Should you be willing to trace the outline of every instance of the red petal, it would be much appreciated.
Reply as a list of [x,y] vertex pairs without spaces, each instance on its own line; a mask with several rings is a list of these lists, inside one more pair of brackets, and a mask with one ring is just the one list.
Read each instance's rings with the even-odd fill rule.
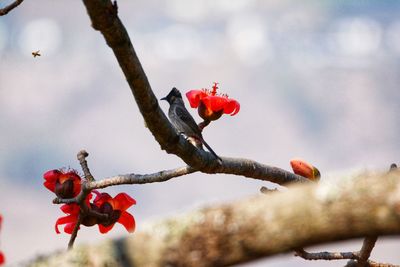
[[51,170],[46,172],[43,174],[43,178],[47,181],[44,182],[44,186],[48,189],[53,192],[55,191],[55,186],[56,182],[62,174],[59,170]]
[[292,168],[294,173],[309,179],[314,179],[313,170],[313,166],[307,162],[301,159],[292,159],[290,162]]
[[43,184],[47,189],[53,192],[55,191],[55,185],[56,183],[52,181],[45,181]]
[[0,265],[3,264],[4,264],[5,260],[5,258],[2,252],[0,252]]
[[[58,218],[55,224],[55,230],[57,234],[60,234],[60,232],[58,228],[59,225],[67,224],[72,223],[76,223],[77,221],[77,216],[71,215],[67,215],[69,216],[66,216]],[[64,230],[66,233],[65,227]]]
[[120,193],[116,196],[115,196],[111,203],[110,201],[110,203],[113,207],[113,209],[117,210],[124,211],[136,203],[135,199],[134,199],[127,194],[125,193]]
[[59,177],[62,173],[58,170],[52,170],[48,171],[43,174],[43,178],[47,181],[53,181],[55,182]]
[[229,98],[224,108],[224,113],[226,114],[230,114],[231,116],[235,115],[239,112],[240,108],[240,104],[236,100],[230,99]]
[[133,216],[129,213],[125,211],[123,212],[122,212],[119,219],[118,218],[118,222],[124,226],[128,232],[133,233],[135,229],[135,220]]
[[113,198],[107,193],[99,193],[101,194],[97,194],[97,195],[93,202],[96,206],[100,207],[103,203],[108,202]]
[[200,102],[200,100],[208,95],[202,90],[191,90],[186,93],[186,97],[188,98],[190,105],[192,108],[196,108],[199,106]]
[[100,233],[104,234],[110,231],[113,227],[115,223],[109,226],[104,226],[101,224],[99,224],[99,229]]
[[99,193],[98,192],[97,190],[94,190],[90,193],[88,194],[85,200],[85,201],[88,206],[90,206],[90,201],[93,195],[92,192]]
[[64,232],[68,234],[72,234],[73,231],[75,227],[76,223],[76,222],[74,223],[68,223],[64,228]]
[[203,101],[204,104],[213,111],[216,112],[221,110],[224,109],[225,106],[227,102],[227,100],[225,97],[215,96],[210,96],[206,98]]
[[64,213],[69,214],[78,214],[80,210],[80,207],[75,203],[71,203],[73,204],[65,204],[60,207],[60,208]]

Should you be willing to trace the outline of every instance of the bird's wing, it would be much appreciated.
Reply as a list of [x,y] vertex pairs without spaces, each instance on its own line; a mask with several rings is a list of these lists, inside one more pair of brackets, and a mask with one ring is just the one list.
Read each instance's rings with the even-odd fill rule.
[[182,107],[177,105],[175,108],[176,115],[177,115],[179,119],[183,122],[196,134],[201,136],[201,132],[197,124],[194,119],[190,114],[185,107]]

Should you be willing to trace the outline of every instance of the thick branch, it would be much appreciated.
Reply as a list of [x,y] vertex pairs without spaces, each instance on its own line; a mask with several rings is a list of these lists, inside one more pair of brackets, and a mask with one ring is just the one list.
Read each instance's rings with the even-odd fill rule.
[[[164,149],[169,153],[174,153],[181,157],[185,149],[187,153],[193,153],[194,156],[188,156],[184,157],[185,162],[192,166],[203,166],[203,158],[207,158],[207,153],[201,153],[195,147],[191,145],[178,135],[159,106],[158,101],[151,88],[146,75],[133,47],[127,32],[124,26],[117,15],[117,10],[110,0],[103,1],[97,0],[83,0],[92,23],[93,28],[101,32],[110,48],[112,49],[129,85],[134,96],[137,104],[143,116],[147,126],[161,146]],[[166,93],[170,88],[165,88]]]
[[[175,266],[226,266],[257,259],[263,257],[293,250],[300,247],[372,235],[383,235],[400,234],[400,175],[398,171],[383,175],[366,175],[351,180],[339,181],[335,184],[309,184],[297,185],[282,193],[262,195],[234,203],[207,208],[156,224],[139,227],[140,231],[123,240],[111,241],[94,247],[84,246],[75,248],[72,254],[61,254],[37,261],[47,264],[37,266],[57,266],[58,261],[70,266],[77,266],[81,263],[115,266]],[[122,257],[126,262],[120,263]],[[67,260],[73,258],[73,262]]]
[[7,14],[12,10],[21,4],[24,0],[17,0],[15,1],[9,5],[1,9],[0,10],[0,16],[6,15]]

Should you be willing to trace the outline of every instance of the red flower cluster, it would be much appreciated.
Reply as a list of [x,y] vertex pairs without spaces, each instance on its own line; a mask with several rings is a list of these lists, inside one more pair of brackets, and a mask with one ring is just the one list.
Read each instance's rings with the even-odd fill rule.
[[[4,264],[5,260],[5,258],[2,252],[0,250],[0,265]],[[1,228],[2,220],[2,216],[0,214],[0,230]]]
[[290,163],[294,173],[309,179],[310,180],[315,181],[319,181],[321,176],[319,171],[316,167],[305,161],[301,159],[296,158],[291,160]]
[[[109,194],[99,192],[94,190],[93,192],[97,195],[92,203],[89,202],[93,195],[89,194],[86,200],[89,207],[94,211],[101,214],[106,214],[108,215],[106,219],[102,219],[97,216],[90,214],[85,215],[81,223],[86,226],[91,226],[98,224],[100,232],[104,234],[111,230],[116,222],[122,224],[128,232],[133,232],[135,229],[135,220],[133,216],[125,210],[137,203],[135,200],[125,193],[119,193],[116,197],[112,198]],[[56,232],[59,234],[58,226],[65,224],[64,231],[66,233],[71,234],[77,222],[80,211],[80,207],[76,204],[66,204],[61,207],[62,211],[68,215],[60,218],[56,221],[55,228]]]
[[213,87],[212,85],[212,90],[205,89],[199,90],[190,90],[186,95],[192,108],[198,108],[198,115],[206,121],[211,121],[219,119],[224,113],[232,116],[238,113],[240,109],[240,103],[233,99],[229,99],[227,95],[217,95],[218,83],[214,83]]
[[63,198],[72,198],[78,195],[81,190],[81,179],[75,170],[70,170],[66,172],[62,170],[51,170],[46,172],[43,176],[45,180],[44,185],[46,188],[55,193],[58,197]]
[[[135,220],[133,216],[125,210],[137,203],[135,200],[125,193],[120,193],[113,198],[109,194],[100,192],[93,190],[85,199],[86,205],[90,210],[82,213],[80,206],[75,203],[62,205],[60,209],[67,215],[63,217],[58,218],[55,224],[55,231],[59,234],[60,232],[58,228],[60,225],[64,225],[64,232],[71,235],[77,223],[79,216],[81,216],[81,224],[87,226],[92,226],[98,224],[100,233],[106,233],[112,229],[115,223],[119,223],[123,225],[129,233],[135,231]],[[45,172],[44,177],[45,181],[44,186],[61,198],[71,198],[77,196],[81,189],[81,177],[74,170],[66,172],[55,170]],[[92,193],[96,194],[95,199],[91,201],[92,197]]]

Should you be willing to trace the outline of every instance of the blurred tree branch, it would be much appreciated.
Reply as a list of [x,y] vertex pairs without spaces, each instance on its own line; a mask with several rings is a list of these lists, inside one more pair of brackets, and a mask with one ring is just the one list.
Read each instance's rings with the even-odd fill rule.
[[0,16],[6,15],[7,14],[12,10],[21,4],[24,0],[17,0],[5,7],[0,9]]
[[216,205],[144,227],[132,236],[119,240],[111,240],[95,246],[78,246],[72,251],[38,259],[29,266],[106,266],[160,266],[227,266],[289,251],[301,247],[335,241],[374,235],[391,235],[400,233],[400,171],[394,171],[384,175],[367,174],[333,184],[307,184],[295,185],[285,192],[277,194],[273,193],[259,196],[224,205]]

